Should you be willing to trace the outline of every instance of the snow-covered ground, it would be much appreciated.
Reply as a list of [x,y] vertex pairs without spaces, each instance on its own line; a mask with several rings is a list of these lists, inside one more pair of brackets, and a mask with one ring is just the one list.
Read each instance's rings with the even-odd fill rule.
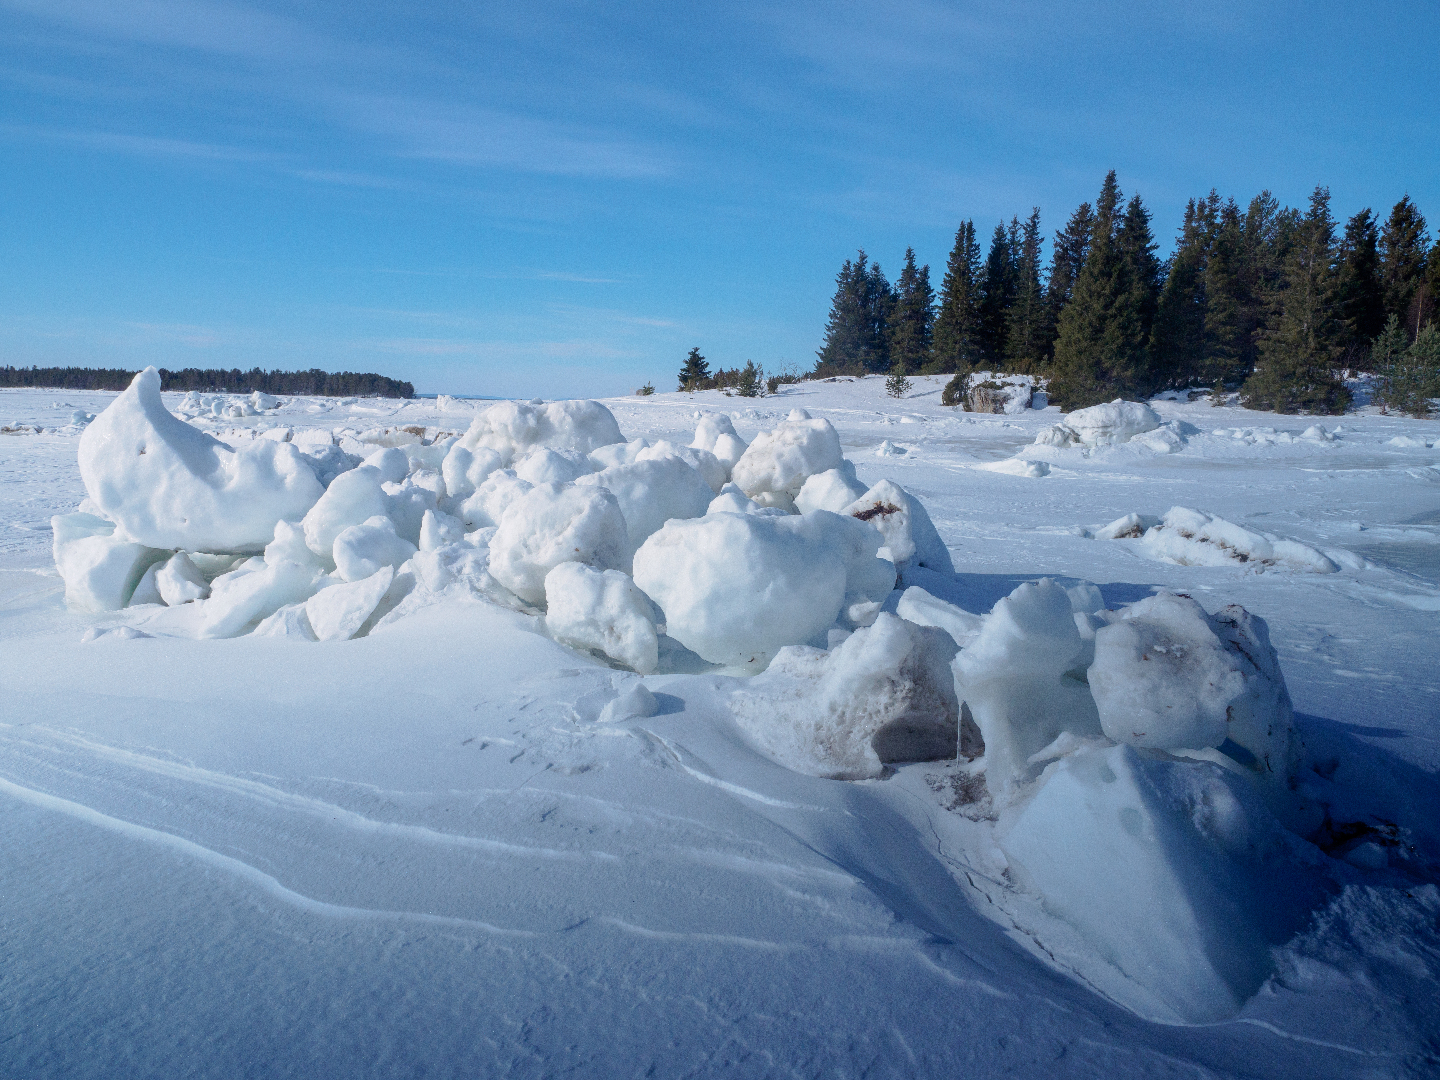
[[[1349,861],[1273,841],[1274,867],[1313,865],[1304,882],[1257,872],[1195,914],[1207,950],[1251,965],[1225,983],[1246,990],[1227,1007],[1152,938],[1146,900],[1209,895],[1125,876],[1146,860],[1097,830],[1104,802],[1032,803],[1029,822],[993,821],[961,761],[900,764],[869,780],[818,779],[764,754],[731,698],[783,694],[784,671],[751,680],[719,669],[645,676],[653,704],[627,711],[639,677],[540,635],[533,617],[479,601],[437,603],[364,638],[322,642],[252,635],[208,641],[152,621],[148,638],[103,631],[140,624],[135,608],[92,615],[68,609],[52,557],[51,515],[70,513],[86,495],[76,463],[81,431],[117,394],[0,390],[0,1074],[11,1076],[1052,1076],[1423,1076],[1440,1070],[1440,904],[1435,861],[1440,808],[1440,423],[1366,414],[1314,421],[1178,401],[1152,401],[1158,427],[1108,414],[1061,429],[1058,409],[976,416],[940,406],[941,378],[922,378],[897,402],[873,379],[790,385],[764,400],[677,393],[606,401],[624,435],[689,445],[702,416],[726,413],[747,443],[800,408],[832,422],[864,488],[889,478],[925,505],[957,572],[926,579],[939,598],[978,615],[1035,579],[1095,583],[1111,609],[1170,589],[1214,612],[1236,603],[1268,622],[1312,770],[1388,843],[1336,847]],[[240,398],[188,409],[195,425],[242,446],[258,431],[325,429],[358,456],[386,432],[463,433],[485,402],[286,399],[278,409],[232,407]],[[1150,768],[1123,746],[1106,751],[1124,783],[1155,783]],[[1285,916],[1248,925],[1254,887],[1286,894]],[[1008,851],[1035,872],[1010,875],[995,830],[1016,829]],[[1086,782],[1063,762],[1041,795]]]

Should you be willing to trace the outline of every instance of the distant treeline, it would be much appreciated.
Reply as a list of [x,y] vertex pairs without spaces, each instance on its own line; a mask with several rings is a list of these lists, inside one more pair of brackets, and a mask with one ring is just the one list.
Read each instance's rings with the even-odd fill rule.
[[961,223],[938,293],[910,250],[893,286],[863,252],[842,267],[815,374],[966,372],[986,367],[1048,376],[1051,401],[1067,408],[1193,386],[1237,388],[1248,406],[1286,412],[1337,412],[1349,402],[1341,372],[1367,366],[1383,377],[1376,399],[1406,411],[1425,411],[1424,399],[1440,394],[1440,327],[1428,329],[1440,307],[1440,242],[1431,248],[1424,217],[1407,195],[1383,218],[1366,208],[1341,224],[1331,216],[1329,190],[1318,186],[1304,209],[1282,207],[1267,190],[1242,206],[1215,193],[1189,201],[1171,258],[1157,259],[1149,212],[1138,195],[1125,200],[1111,171],[1094,206],[1084,202],[1055,236],[1046,267],[1039,210],[996,227],[986,255],[972,221]]
[[[414,396],[413,384],[372,373],[328,372],[318,369],[303,371],[264,371],[256,367],[250,371],[190,368],[174,371],[160,368],[161,388],[166,391],[221,393],[247,393],[255,391],[276,395],[351,397],[374,396],[409,399]],[[26,387],[80,390],[125,390],[137,372],[120,369],[54,368],[21,368],[0,366],[0,387]]]

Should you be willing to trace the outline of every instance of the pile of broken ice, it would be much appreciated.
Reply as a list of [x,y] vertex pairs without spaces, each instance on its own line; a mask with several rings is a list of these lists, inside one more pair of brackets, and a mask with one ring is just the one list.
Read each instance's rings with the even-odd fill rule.
[[[1267,934],[1291,901],[1266,889],[1277,852],[1303,863],[1291,838],[1320,824],[1296,777],[1301,752],[1288,695],[1264,622],[1235,606],[1211,615],[1189,597],[1166,593],[1108,612],[1096,587],[1026,583],[984,616],[962,611],[921,586],[955,576],[949,553],[919,500],[891,481],[862,486],[830,423],[798,412],[746,445],[724,415],[703,418],[690,445],[624,439],[611,413],[595,401],[492,405],[460,437],[379,448],[362,461],[323,441],[255,441],[235,450],[168,412],[161,402],[158,374],[148,368],[83,434],[79,464],[89,496],[78,512],[54,518],[55,558],[72,605],[97,612],[135,606],[150,631],[208,638],[255,633],[319,641],[360,636],[446,598],[479,598],[529,613],[552,638],[642,674],[716,667],[748,678],[732,696],[733,719],[757,746],[784,765],[816,776],[856,780],[883,777],[888,763],[949,758],[980,776],[1014,884],[1034,893],[1132,980],[1156,990],[1176,1019],[1205,1019],[1234,1012],[1266,965]],[[1105,406],[1112,438],[1137,419]]]

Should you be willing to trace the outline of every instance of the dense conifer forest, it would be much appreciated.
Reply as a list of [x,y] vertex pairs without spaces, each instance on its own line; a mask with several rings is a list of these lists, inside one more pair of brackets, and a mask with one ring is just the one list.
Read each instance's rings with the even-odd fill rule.
[[[164,391],[197,391],[211,393],[249,393],[256,390],[267,394],[348,397],[374,396],[409,399],[414,396],[413,384],[370,373],[330,373],[316,368],[305,371],[264,371],[256,367],[250,371],[189,368],[175,371],[160,368],[159,373]],[[136,372],[121,369],[53,368],[20,368],[0,366],[0,387],[38,387],[80,390],[125,390]]]
[[1341,374],[1362,369],[1376,374],[1375,401],[1395,410],[1423,416],[1440,392],[1440,240],[1431,247],[1425,219],[1407,194],[1383,218],[1367,207],[1340,225],[1331,214],[1329,189],[1317,186],[1304,209],[1284,207],[1266,190],[1243,206],[1213,191],[1188,203],[1172,255],[1162,262],[1150,227],[1151,216],[1140,195],[1125,197],[1112,170],[1093,204],[1082,202],[1052,239],[1047,263],[1039,209],[996,226],[985,251],[972,221],[961,222],[937,292],[910,248],[893,284],[863,250],[842,265],[814,376],[869,373],[924,374],[1000,369],[1049,377],[1050,400],[1067,409],[1187,387],[1226,388],[1251,407],[1284,412],[1337,413],[1350,402]]

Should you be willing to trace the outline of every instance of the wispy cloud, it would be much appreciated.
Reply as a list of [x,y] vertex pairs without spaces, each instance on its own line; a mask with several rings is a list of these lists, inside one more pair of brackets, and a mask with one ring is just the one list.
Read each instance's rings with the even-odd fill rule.
[[274,152],[184,139],[101,131],[67,129],[41,126],[0,124],[0,135],[56,141],[92,149],[155,157],[183,158],[214,161],[280,163],[285,157]]

